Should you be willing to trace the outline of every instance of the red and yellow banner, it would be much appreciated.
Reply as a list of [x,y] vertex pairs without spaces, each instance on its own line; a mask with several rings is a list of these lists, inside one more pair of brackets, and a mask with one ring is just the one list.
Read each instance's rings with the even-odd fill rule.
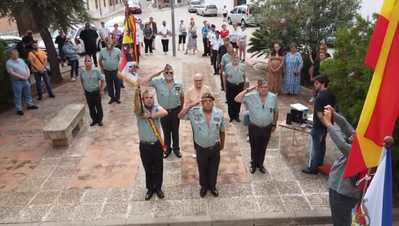
[[396,120],[399,116],[399,95],[395,92],[399,88],[396,88],[399,81],[399,0],[385,0],[373,33],[365,61],[366,64],[375,70],[373,76],[356,131],[356,135],[352,145],[352,149],[349,156],[347,166],[345,170],[345,176],[352,176],[369,168],[377,166],[379,161],[383,144],[383,139],[385,136],[392,135]]

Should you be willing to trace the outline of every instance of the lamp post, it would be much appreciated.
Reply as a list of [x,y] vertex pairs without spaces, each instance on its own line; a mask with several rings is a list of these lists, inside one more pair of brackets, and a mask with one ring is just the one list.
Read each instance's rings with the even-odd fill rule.
[[174,5],[174,1],[176,0],[170,0],[171,2],[171,15],[172,31],[172,44],[173,56],[176,57],[176,47],[175,30],[175,20]]

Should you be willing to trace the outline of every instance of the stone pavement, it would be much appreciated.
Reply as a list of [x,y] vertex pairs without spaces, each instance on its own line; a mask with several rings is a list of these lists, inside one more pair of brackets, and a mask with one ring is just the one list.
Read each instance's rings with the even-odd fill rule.
[[[253,175],[248,172],[249,157],[249,145],[246,141],[247,128],[238,123],[228,123],[225,149],[222,153],[218,182],[219,197],[200,198],[196,160],[191,156],[194,152],[190,124],[185,121],[181,123],[181,144],[183,159],[178,159],[173,155],[164,161],[164,181],[165,201],[154,198],[150,201],[144,201],[144,173],[138,153],[138,140],[135,117],[132,111],[133,91],[127,88],[122,91],[122,104],[107,105],[108,97],[103,98],[104,116],[104,127],[87,127],[78,133],[70,147],[53,150],[49,141],[44,139],[41,130],[46,121],[50,120],[62,107],[70,103],[85,102],[79,82],[69,82],[55,89],[56,99],[45,99],[39,103],[40,109],[36,111],[27,111],[23,117],[16,116],[12,110],[1,114],[0,123],[0,218],[1,224],[54,225],[190,225],[274,225],[299,225],[328,223],[328,196],[325,176],[304,176],[299,170],[306,164],[308,136],[304,134],[298,134],[297,145],[292,145],[291,140],[292,132],[279,127],[272,137],[267,151],[266,162],[267,174],[263,175],[258,172]],[[144,58],[140,69],[142,75],[155,72],[162,68],[165,63],[170,63],[174,66],[177,78],[183,81],[186,87],[191,86],[191,77],[193,73],[200,72],[206,75],[206,83],[211,86],[217,97],[217,105],[227,112],[224,102],[224,93],[220,91],[219,77],[212,76],[208,58],[197,56],[185,56],[180,53],[177,58],[156,55]],[[281,96],[279,104],[280,110],[280,121],[284,119],[290,103],[300,102],[305,103],[307,98]],[[249,80],[254,80],[263,74],[248,67]],[[328,159],[333,159],[334,155],[329,155]]]

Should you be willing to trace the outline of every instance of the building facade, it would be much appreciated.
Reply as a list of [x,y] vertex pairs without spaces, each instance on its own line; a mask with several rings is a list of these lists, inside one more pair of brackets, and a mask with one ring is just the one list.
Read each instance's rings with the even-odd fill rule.
[[89,14],[92,18],[96,20],[100,20],[106,18],[124,11],[124,5],[122,0],[85,0],[87,9]]

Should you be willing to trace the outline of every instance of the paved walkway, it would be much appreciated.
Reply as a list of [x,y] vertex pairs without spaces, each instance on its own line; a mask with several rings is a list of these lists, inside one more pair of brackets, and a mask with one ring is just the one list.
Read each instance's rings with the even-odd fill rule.
[[[236,219],[235,225],[289,225],[318,223],[317,217],[324,217],[329,215],[326,176],[305,176],[299,171],[307,161],[307,135],[297,134],[297,145],[292,145],[291,140],[292,132],[279,127],[272,137],[267,151],[266,162],[267,174],[249,174],[249,145],[246,141],[247,130],[241,123],[228,123],[225,148],[222,153],[218,182],[219,197],[200,198],[196,160],[191,156],[194,152],[190,125],[186,121],[181,124],[181,144],[183,159],[177,159],[173,155],[164,161],[164,181],[165,201],[154,198],[150,201],[144,201],[144,173],[138,153],[138,140],[135,117],[132,111],[133,91],[127,88],[122,91],[122,104],[107,105],[108,97],[103,97],[104,115],[104,127],[87,127],[78,133],[70,147],[61,149],[53,149],[48,141],[44,139],[41,129],[63,106],[72,103],[85,101],[79,82],[69,82],[55,89],[56,99],[45,99],[39,103],[40,109],[36,111],[27,111],[23,117],[16,116],[12,110],[2,114],[0,118],[0,223],[20,223],[48,225],[83,225],[87,224],[102,225],[135,224],[174,225],[173,222],[203,222],[197,225],[233,225],[229,220]],[[205,73],[207,84],[211,86],[217,97],[217,105],[226,111],[224,95],[220,90],[219,77],[212,76],[208,58],[203,58],[198,56],[180,55],[176,58],[159,55],[144,58],[141,65],[141,75],[157,72],[166,63],[170,63],[174,66],[177,78],[183,81],[186,87],[191,86],[191,75],[196,72]],[[281,110],[280,121],[284,119],[290,103],[300,102],[305,103],[307,98],[298,98],[281,96],[279,104]],[[251,81],[262,75],[250,68],[247,73]]]

